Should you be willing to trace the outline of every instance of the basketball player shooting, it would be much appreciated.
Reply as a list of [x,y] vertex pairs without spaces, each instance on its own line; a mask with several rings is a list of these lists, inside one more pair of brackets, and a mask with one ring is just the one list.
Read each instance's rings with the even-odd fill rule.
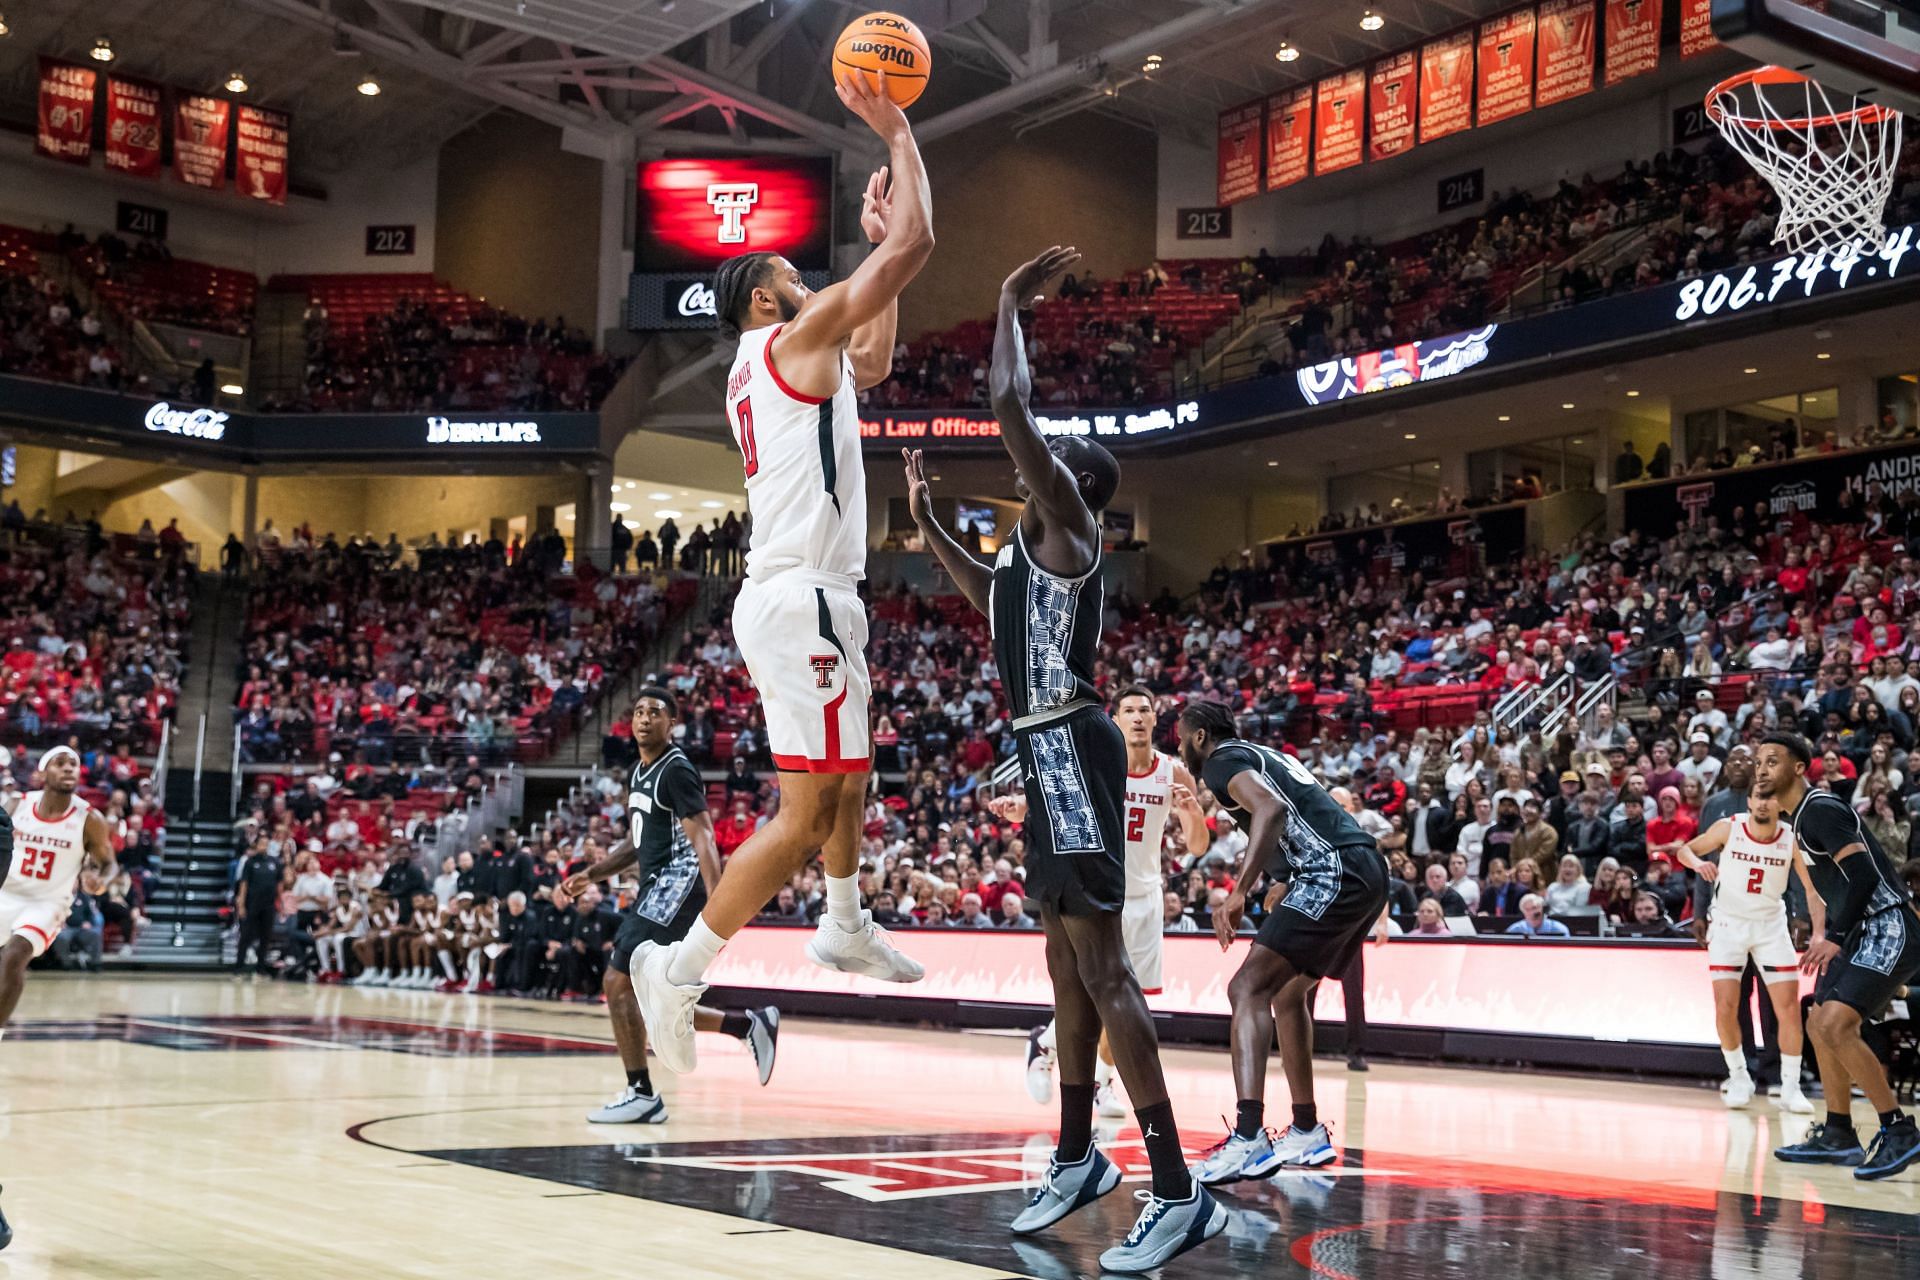
[[723,336],[739,340],[726,387],[727,415],[743,458],[752,531],[743,583],[733,613],[734,637],[762,703],[781,796],[777,814],[734,852],[700,917],[677,944],[642,943],[634,952],[632,978],[660,1064],[678,1073],[695,1066],[694,1016],[707,967],[732,938],[818,849],[825,863],[826,909],[806,954],[823,967],[889,981],[912,982],[925,976],[921,965],[900,953],[859,902],[857,853],[871,762],[866,614],[855,590],[865,567],[867,512],[856,393],[884,381],[891,369],[899,295],[925,265],[934,247],[927,176],[909,125],[878,75],[844,77],[836,85],[840,100],[886,142],[891,162],[868,183],[861,223],[875,250],[845,281],[811,293],[794,267],[778,255],[748,252],[722,263],[715,276],[715,305]]
[[[1130,964],[1145,996],[1161,993],[1164,914],[1163,834],[1170,813],[1179,817],[1185,849],[1195,858],[1205,853],[1212,841],[1191,775],[1179,760],[1155,749],[1151,738],[1155,725],[1154,696],[1141,685],[1130,685],[1114,696],[1112,714],[1125,742],[1127,755],[1124,822],[1126,894],[1121,921]],[[1052,1021],[1029,1034],[1026,1083],[1030,1094],[1038,1104],[1050,1101],[1057,1058],[1057,1026]],[[1096,1115],[1109,1119],[1123,1118],[1127,1111],[1114,1085],[1115,1063],[1110,1037],[1102,1028],[1095,1067]],[[989,801],[990,810],[1005,821],[1023,823],[1028,808],[1024,795],[1004,795]]]
[[1105,1270],[1128,1273],[1157,1267],[1225,1229],[1229,1215],[1187,1172],[1159,1060],[1156,1032],[1128,955],[1122,921],[1126,897],[1124,812],[1128,752],[1120,730],[1095,696],[1093,674],[1103,615],[1100,515],[1118,487],[1119,466],[1102,446],[1073,436],[1047,444],[1028,408],[1031,388],[1018,312],[1046,283],[1080,259],[1076,250],[1056,246],[1014,271],[1001,290],[990,375],[992,406],[1027,504],[991,570],[964,550],[934,519],[922,453],[904,452],[911,513],[921,533],[971,604],[988,617],[1014,729],[1028,804],[1027,899],[1039,903],[1055,1000],[1061,1107],[1060,1140],[1039,1188],[1011,1225],[1016,1233],[1038,1232],[1115,1189],[1121,1173],[1092,1142],[1096,1045],[1105,1029],[1139,1125],[1153,1173],[1147,1204],[1127,1238],[1100,1256]]
[[[1860,1035],[1863,1023],[1876,1017],[1920,975],[1920,917],[1900,873],[1850,805],[1831,791],[1810,789],[1806,773],[1813,757],[1806,740],[1781,731],[1764,737],[1757,751],[1752,796],[1775,801],[1804,858],[1813,883],[1825,905],[1825,930],[1808,945],[1802,968],[1818,975],[1806,1030],[1815,1045],[1827,1112],[1824,1121],[1813,1126],[1803,1141],[1775,1149],[1775,1158],[1792,1163],[1853,1165],[1856,1180],[1890,1178],[1920,1160],[1920,1127],[1900,1108],[1882,1064]],[[1857,1084],[1878,1114],[1880,1129],[1871,1144],[1863,1149],[1852,1122],[1851,1093]]]
[[[626,1077],[625,1090],[586,1118],[598,1124],[665,1123],[666,1109],[647,1071],[646,1032],[628,969],[634,951],[643,944],[670,944],[687,935],[721,873],[704,785],[695,766],[670,737],[677,715],[677,701],[668,689],[649,685],[637,694],[630,721],[639,758],[631,773],[627,800],[629,831],[602,859],[567,878],[554,898],[559,908],[617,874],[636,868],[640,882],[637,898],[618,929],[602,985]],[[693,1019],[697,1030],[726,1033],[746,1043],[756,1063],[763,1087],[771,1077],[776,1053],[779,1014],[773,1007],[736,1014],[697,1006]]]
[[[0,949],[0,1037],[4,1033],[23,991],[29,962],[44,953],[72,910],[76,882],[83,870],[106,883],[116,873],[107,822],[76,794],[80,779],[80,757],[70,747],[58,746],[43,754],[38,765],[43,788],[23,795],[0,822],[0,890],[0,937],[7,939]],[[0,1215],[0,1249],[11,1242],[12,1230]]]
[[[1781,825],[1775,798],[1751,797],[1747,813],[1721,819],[1679,850],[1679,861],[1715,887],[1707,940],[1717,1033],[1730,1074],[1722,1097],[1729,1108],[1745,1107],[1755,1095],[1755,1083],[1747,1068],[1738,1018],[1742,977],[1750,960],[1758,966],[1776,1015],[1781,1063],[1781,1109],[1807,1115],[1815,1110],[1800,1086],[1803,1039],[1799,1003],[1799,959],[1792,942],[1784,898],[1790,873],[1798,875],[1807,891],[1814,934],[1824,933],[1824,906],[1814,888],[1791,831]],[[1718,865],[1703,856],[1718,852]]]
[[[1384,942],[1388,891],[1386,865],[1374,841],[1294,756],[1240,739],[1232,714],[1218,702],[1188,701],[1177,725],[1183,760],[1249,837],[1230,894],[1212,916],[1222,950],[1232,947],[1253,879],[1264,869],[1288,886],[1272,907],[1229,986],[1232,1064],[1238,1104],[1235,1126],[1195,1169],[1195,1178],[1207,1185],[1269,1176],[1281,1168],[1319,1166],[1337,1158],[1328,1127],[1318,1119],[1313,1080],[1311,999],[1319,980],[1346,972],[1371,931]],[[1268,1056],[1275,1033],[1292,1100],[1292,1123],[1278,1136],[1263,1123]]]

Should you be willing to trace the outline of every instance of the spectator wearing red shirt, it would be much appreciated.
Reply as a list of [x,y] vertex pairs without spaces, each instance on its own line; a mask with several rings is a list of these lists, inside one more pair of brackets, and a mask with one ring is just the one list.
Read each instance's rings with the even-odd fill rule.
[[1665,854],[1670,859],[1675,858],[1677,850],[1695,837],[1698,831],[1698,822],[1680,807],[1681,794],[1678,788],[1669,785],[1657,792],[1658,814],[1647,823],[1647,843],[1650,856]]
[[737,796],[729,813],[715,824],[715,842],[722,859],[729,857],[756,830],[756,818],[749,812],[748,803],[744,796]]

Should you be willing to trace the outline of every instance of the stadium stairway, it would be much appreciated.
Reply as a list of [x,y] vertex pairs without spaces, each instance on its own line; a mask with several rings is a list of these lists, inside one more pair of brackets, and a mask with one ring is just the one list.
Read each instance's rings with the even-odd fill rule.
[[248,379],[249,399],[256,404],[269,399],[285,401],[296,399],[306,382],[304,315],[308,300],[304,289],[296,291],[269,288],[262,291],[257,298],[254,320],[254,338]]
[[230,772],[201,772],[197,806],[194,773],[190,765],[169,772],[164,800],[169,819],[165,849],[158,861],[159,881],[153,886],[144,909],[150,923],[138,932],[131,951],[106,958],[109,965],[215,968],[221,964],[226,928],[222,913],[229,899],[233,840],[228,811],[232,780]]

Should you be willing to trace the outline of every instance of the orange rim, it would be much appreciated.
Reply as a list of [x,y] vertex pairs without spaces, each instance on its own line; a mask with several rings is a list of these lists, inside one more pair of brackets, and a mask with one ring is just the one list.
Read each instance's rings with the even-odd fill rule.
[[1728,117],[1746,127],[1782,130],[1803,130],[1854,121],[1876,124],[1899,115],[1895,110],[1867,102],[1848,111],[1789,119],[1760,119],[1745,115],[1729,115],[1719,106],[1719,100],[1745,86],[1783,85],[1807,83],[1809,78],[1785,68],[1776,66],[1761,66],[1734,75],[1716,84],[1706,95],[1704,105],[1709,121],[1719,127]]

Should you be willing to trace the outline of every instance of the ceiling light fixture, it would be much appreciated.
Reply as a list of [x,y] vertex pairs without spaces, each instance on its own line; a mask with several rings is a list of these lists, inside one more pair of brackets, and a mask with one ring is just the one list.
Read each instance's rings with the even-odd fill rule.
[[1629,390],[1625,392],[1626,398],[1637,398],[1642,394],[1637,390]]
[[629,504],[620,502],[614,502],[609,505],[610,512],[616,514],[622,514],[632,509]]
[[1758,370],[1756,367],[1745,367],[1742,373],[1749,375],[1757,374]]
[[1156,53],[1147,55],[1142,66],[1142,73],[1150,75],[1157,72],[1162,68],[1164,61],[1162,55]]
[[96,40],[89,53],[89,58],[102,63],[109,63],[114,60],[115,54],[108,39],[103,36]]
[[1511,419],[1511,415],[1505,414],[1498,415],[1498,422],[1509,422]]
[[683,513],[679,510],[666,508],[656,510],[653,514],[656,519],[677,519],[681,517]]
[[1577,406],[1572,402],[1563,402],[1560,407],[1564,410],[1572,410]]
[[1820,352],[1816,354],[1816,360],[1827,360],[1831,358],[1830,352]]
[[646,495],[650,500],[657,501],[666,501],[671,499],[672,494],[665,492],[650,492]]
[[1274,56],[1279,61],[1283,63],[1290,63],[1298,60],[1301,56],[1301,51],[1286,40],[1283,40]]
[[250,87],[242,72],[236,69],[229,74],[224,83],[224,87],[231,93],[240,94],[247,93]]
[[244,394],[244,387],[235,383],[225,383],[220,386],[220,390],[223,394],[239,396]]
[[380,95],[382,91],[381,86],[372,76],[368,75],[360,81],[356,87],[358,92],[363,96],[372,97]]
[[1403,439],[1409,441],[1417,440],[1417,433],[1409,432],[1404,434]]
[[1359,21],[1359,26],[1363,31],[1372,32],[1380,30],[1384,25],[1384,18],[1378,13],[1369,7],[1363,13]]
[[10,29],[5,18],[4,14],[0,14],[0,38],[10,34]]

